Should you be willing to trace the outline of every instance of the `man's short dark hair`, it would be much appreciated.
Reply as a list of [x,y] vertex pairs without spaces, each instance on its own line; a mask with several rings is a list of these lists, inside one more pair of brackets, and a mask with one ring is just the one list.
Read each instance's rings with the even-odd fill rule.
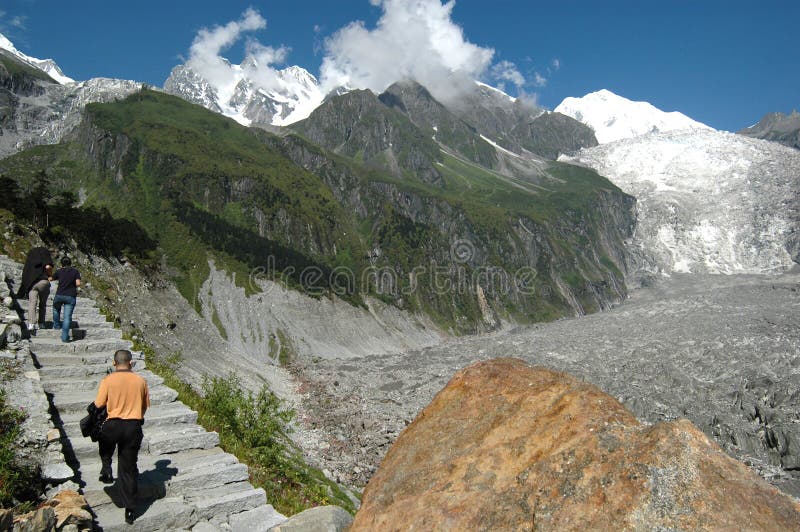
[[128,350],[122,349],[116,351],[114,355],[114,361],[116,365],[123,364],[130,364],[132,359],[132,353]]
[[61,260],[61,262],[62,266],[67,267],[71,266],[72,264],[72,262],[70,258],[68,257],[63,257]]

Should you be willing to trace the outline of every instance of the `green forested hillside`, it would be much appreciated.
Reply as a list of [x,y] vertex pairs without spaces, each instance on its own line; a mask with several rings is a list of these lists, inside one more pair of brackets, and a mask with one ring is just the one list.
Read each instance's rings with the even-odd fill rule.
[[[112,216],[139,224],[159,246],[184,296],[193,302],[208,272],[207,259],[212,257],[237,276],[237,281],[249,290],[248,273],[272,260],[281,281],[317,296],[336,292],[357,305],[368,292],[402,308],[426,313],[456,333],[490,328],[498,319],[541,320],[577,311],[592,311],[623,296],[624,242],[630,228],[633,202],[609,182],[588,170],[554,162],[536,182],[502,175],[458,155],[440,151],[403,115],[386,107],[372,94],[332,99],[321,108],[298,131],[322,132],[316,142],[292,134],[282,137],[251,129],[178,98],[147,89],[119,102],[88,105],[83,123],[64,144],[29,149],[0,162],[0,172],[18,182],[23,192],[33,190],[36,175],[46,176],[54,195],[66,190],[80,199],[83,207],[107,208]],[[485,285],[479,297],[476,280],[488,268],[502,269],[512,282],[502,290]],[[393,172],[380,147],[387,127],[393,131],[390,159],[401,165]],[[346,293],[332,283],[334,267],[351,273]],[[354,150],[359,144],[331,124],[352,123],[360,144],[373,151]],[[534,287],[519,287],[513,274],[527,267],[535,272],[525,278]],[[369,109],[370,123],[349,115],[354,105]],[[388,284],[369,274],[377,269],[389,269],[393,277]],[[448,290],[436,284],[442,275],[450,281]],[[329,152],[330,143],[349,148]],[[302,276],[312,266],[320,275]],[[468,252],[454,254],[456,242]]]

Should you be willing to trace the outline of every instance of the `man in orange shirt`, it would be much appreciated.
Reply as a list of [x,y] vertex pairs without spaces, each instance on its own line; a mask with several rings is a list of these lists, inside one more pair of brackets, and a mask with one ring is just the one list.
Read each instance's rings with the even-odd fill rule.
[[136,497],[138,489],[138,471],[137,467],[138,453],[143,438],[142,427],[145,412],[150,405],[147,383],[144,378],[132,372],[132,356],[129,350],[117,350],[114,355],[114,363],[115,371],[107,376],[101,381],[95,401],[95,406],[99,408],[106,407],[108,415],[101,429],[99,443],[99,452],[102,464],[100,480],[106,483],[113,482],[111,466],[115,448],[119,448],[117,475],[119,482],[120,497],[125,509],[125,521],[132,524],[135,518]]

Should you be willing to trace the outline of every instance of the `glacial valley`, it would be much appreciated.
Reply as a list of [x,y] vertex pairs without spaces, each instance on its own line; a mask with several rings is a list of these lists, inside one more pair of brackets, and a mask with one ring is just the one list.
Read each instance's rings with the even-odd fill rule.
[[301,435],[305,449],[333,477],[358,486],[368,480],[393,440],[459,369],[475,361],[498,357],[518,357],[536,365],[567,372],[595,384],[625,404],[641,420],[652,423],[688,417],[730,454],[744,461],[776,486],[797,497],[800,492],[800,405],[797,399],[800,376],[800,271],[775,276],[677,274],[659,279],[651,286],[633,291],[627,301],[609,311],[542,324],[513,328],[487,335],[457,338],[432,347],[347,360],[312,359],[292,368],[302,384]]

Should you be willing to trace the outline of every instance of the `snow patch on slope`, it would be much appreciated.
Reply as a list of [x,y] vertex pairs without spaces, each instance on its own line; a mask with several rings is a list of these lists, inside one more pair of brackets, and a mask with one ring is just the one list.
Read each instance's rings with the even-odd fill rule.
[[604,89],[579,98],[567,97],[554,111],[570,116],[594,129],[597,140],[601,144],[654,132],[662,132],[685,129],[694,130],[713,130],[713,128],[694,120],[679,112],[664,112],[646,102],[632,101]]
[[682,130],[640,136],[585,149],[572,157],[562,156],[559,160],[587,166],[607,177],[623,190],[637,198],[637,220],[636,239],[645,263],[644,269],[652,272],[771,273],[785,271],[800,260],[800,208],[796,194],[800,187],[800,152],[773,143],[711,130]]

